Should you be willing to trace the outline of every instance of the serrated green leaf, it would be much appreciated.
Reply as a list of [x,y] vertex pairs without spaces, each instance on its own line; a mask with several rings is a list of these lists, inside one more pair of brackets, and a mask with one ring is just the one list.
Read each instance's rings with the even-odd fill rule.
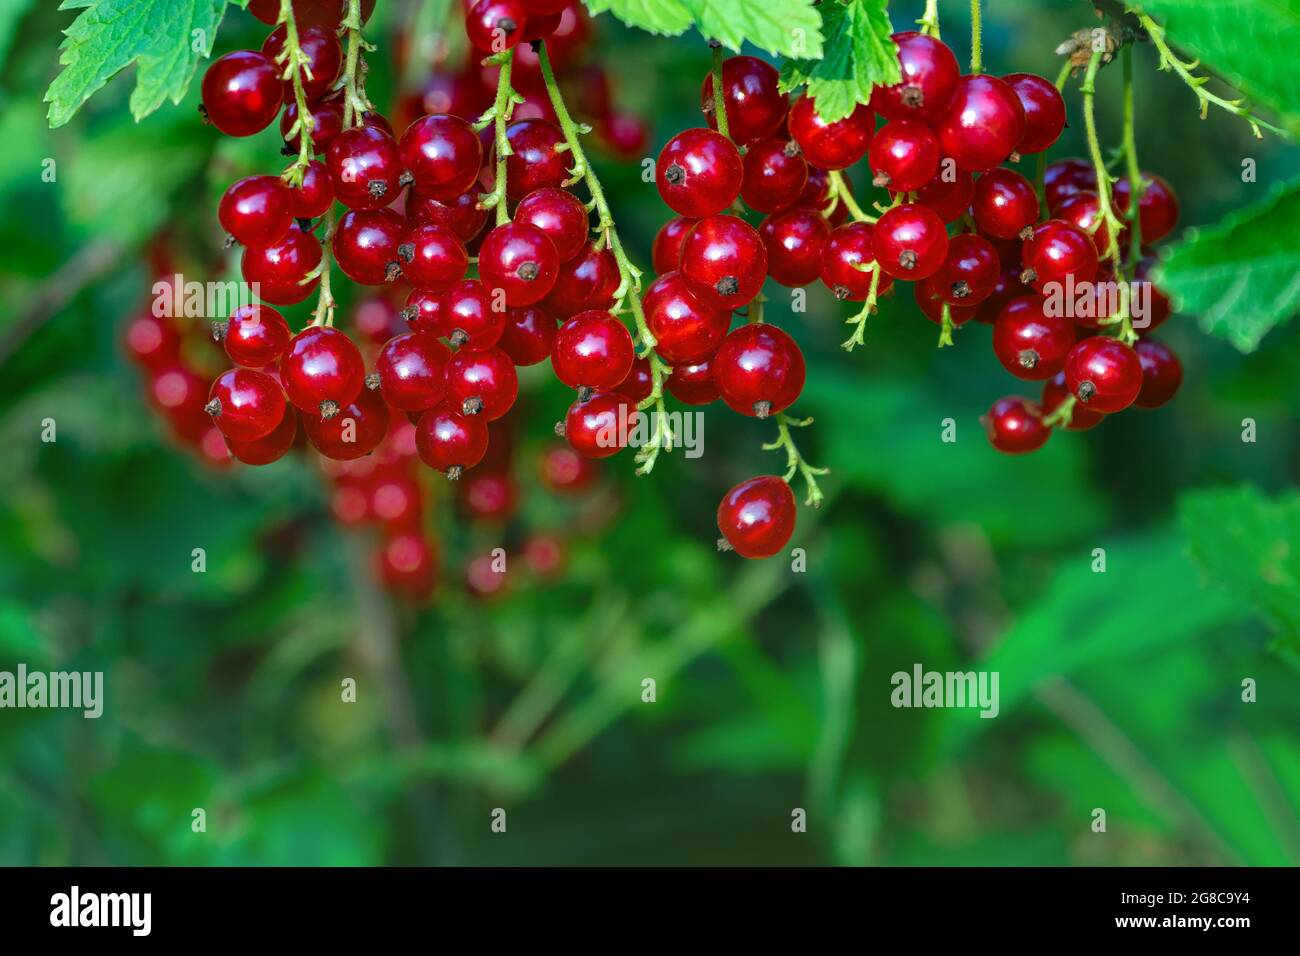
[[728,48],[738,52],[746,42],[775,55],[805,56],[818,59],[822,54],[824,32],[821,17],[813,0],[642,0],[584,0],[593,15],[608,11],[626,24],[658,34],[679,35],[694,25],[705,38],[716,40]]
[[61,71],[45,93],[50,127],[63,126],[110,78],[133,63],[137,64],[136,85],[130,97],[130,110],[137,121],[157,110],[167,99],[179,104],[192,81],[199,59],[209,56],[228,0],[66,0],[59,8],[84,10],[66,31],[60,54]]
[[782,66],[781,88],[787,92],[806,84],[820,116],[828,122],[835,122],[849,116],[858,104],[869,102],[873,85],[892,85],[901,79],[897,45],[891,38],[893,30],[888,13],[886,0],[862,0],[852,3],[826,3],[822,5],[823,27],[827,40],[822,59],[811,57],[788,60]]
[[1212,583],[1226,589],[1265,614],[1281,631],[1283,640],[1296,652],[1300,652],[1300,515],[1300,497],[1292,494],[1274,501],[1266,498],[1253,488],[1199,492],[1183,499],[1181,511],[1182,523],[1194,561]]
[[1152,280],[1172,298],[1175,309],[1197,315],[1205,331],[1226,339],[1243,352],[1253,351],[1267,332],[1300,310],[1300,179],[1280,187],[1265,200],[1231,213],[1215,226],[1189,230],[1181,241],[1168,248]]
[[1292,0],[1143,0],[1140,7],[1161,22],[1171,43],[1199,59],[1256,102],[1272,107],[1284,116],[1293,130],[1300,127],[1300,73],[1295,68],[1295,50],[1300,47],[1300,3]]

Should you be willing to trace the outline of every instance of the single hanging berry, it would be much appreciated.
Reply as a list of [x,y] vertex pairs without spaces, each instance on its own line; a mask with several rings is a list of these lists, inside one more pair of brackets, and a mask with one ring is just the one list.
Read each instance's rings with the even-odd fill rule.
[[327,326],[309,326],[291,340],[280,366],[280,377],[290,402],[309,415],[304,421],[310,435],[311,417],[332,418],[339,410],[353,402],[363,389],[365,376],[364,363],[357,347],[345,333]]
[[818,113],[811,97],[805,96],[791,107],[788,124],[790,133],[802,150],[809,163],[827,170],[839,170],[853,165],[866,154],[874,131],[874,114],[867,106],[858,105],[849,117],[833,122],[825,122]]
[[721,213],[733,203],[739,194],[745,172],[737,147],[726,137],[708,129],[688,129],[669,140],[660,154],[656,166],[656,183],[661,197],[668,206],[680,215],[701,218]]
[[1015,150],[1021,155],[1029,155],[1044,151],[1058,139],[1066,124],[1066,111],[1064,101],[1059,90],[1044,77],[1027,73],[1006,74],[1002,79],[1016,94],[1021,104],[1025,118],[1024,132]]
[[669,392],[673,397],[687,405],[700,406],[712,403],[720,397],[720,392],[712,374],[711,360],[691,365],[675,365],[665,384]]
[[[751,56],[735,56],[725,59],[722,66],[723,100],[730,136],[739,145],[748,146],[766,139],[776,133],[785,119],[789,106],[789,96],[779,91],[779,73],[772,65]],[[701,107],[710,127],[717,130],[716,102],[712,71],[705,76],[701,91]]]
[[334,200],[333,188],[327,169],[324,164],[317,160],[311,160],[304,171],[302,182],[299,186],[289,188],[290,208],[292,219],[314,220],[328,212]]
[[932,277],[935,287],[948,304],[970,307],[978,305],[992,294],[1002,271],[997,252],[988,240],[979,235],[961,234],[950,239],[944,263]]
[[569,407],[564,424],[564,436],[574,450],[584,457],[596,459],[610,457],[627,446],[629,438],[636,428],[639,416],[634,404],[628,397],[617,392],[607,391],[595,393],[583,400],[582,396]]
[[297,437],[299,416],[297,410],[287,406],[278,425],[268,434],[256,439],[244,441],[226,437],[225,441],[230,454],[241,463],[256,466],[267,465],[282,458],[293,446]]
[[1160,407],[1172,400],[1181,385],[1183,374],[1181,363],[1174,352],[1161,343],[1150,339],[1142,339],[1135,344],[1134,349],[1140,360],[1142,375],[1142,384],[1138,395],[1134,402],[1137,407],[1149,409]]
[[557,321],[549,311],[540,306],[508,309],[498,345],[517,366],[535,365],[551,355],[553,342],[557,329]]
[[1067,280],[1077,286],[1081,283],[1092,281],[1097,275],[1099,260],[1096,246],[1091,237],[1077,227],[1061,220],[1053,219],[1037,225],[1022,247],[1022,281],[1043,294],[1054,291],[1068,291],[1064,287]]
[[1106,414],[1118,412],[1132,404],[1140,392],[1143,382],[1143,372],[1140,358],[1134,349],[1117,340],[1101,336],[1095,336],[1080,341],[1067,356],[1064,368],[1067,388],[1088,409]]
[[614,304],[614,295],[620,283],[617,261],[607,247],[598,248],[590,240],[578,255],[560,265],[554,287],[541,304],[562,320],[579,312],[594,309],[606,309]]
[[1010,454],[1022,454],[1032,452],[1042,447],[1051,435],[1051,429],[1044,423],[1042,410],[1036,403],[1018,396],[1000,398],[981,419],[991,444],[1000,451]]
[[770,213],[785,209],[797,202],[807,185],[808,165],[797,144],[790,140],[772,139],[750,146],[743,160],[744,175],[740,195],[746,206],[758,212]]
[[391,209],[354,209],[347,212],[338,220],[332,243],[332,251],[341,270],[353,280],[363,285],[377,286],[392,282],[402,275],[400,247],[407,234],[406,222]]
[[234,51],[212,62],[205,72],[202,83],[202,106],[206,118],[223,133],[237,137],[252,135],[267,127],[278,115],[282,101],[282,87],[279,67],[261,51]]
[[652,263],[655,273],[659,275],[680,269],[681,249],[686,236],[699,220],[687,217],[678,216],[664,224],[657,233],[652,247]]
[[519,203],[514,214],[514,222],[532,226],[544,233],[553,242],[560,262],[568,261],[579,254],[587,240],[590,231],[588,214],[585,204],[570,192],[556,187],[544,187],[528,193]]
[[[1154,244],[1171,233],[1176,225],[1179,217],[1179,203],[1171,186],[1162,178],[1153,174],[1143,172],[1142,176],[1144,187],[1139,203],[1139,225],[1142,244]],[[1122,178],[1115,185],[1113,195],[1116,209],[1122,220],[1127,217],[1131,197],[1131,188],[1128,178]]]
[[985,235],[1002,239],[1027,238],[1021,234],[1032,227],[1039,215],[1039,202],[1033,186],[1021,173],[999,167],[983,174],[974,184],[970,199],[971,212],[978,230]]
[[388,206],[397,198],[402,186],[402,161],[396,141],[385,131],[368,125],[342,131],[334,138],[327,151],[327,164],[336,199],[354,209],[377,209]]
[[416,188],[423,194],[444,201],[453,199],[467,192],[478,178],[483,158],[482,146],[478,135],[467,121],[457,116],[443,115],[422,116],[411,124],[401,138],[399,148],[401,164],[412,174]]
[[254,304],[239,307],[230,317],[219,337],[228,356],[234,364],[250,368],[264,368],[276,362],[284,352],[291,338],[291,332],[285,319],[277,310],[265,305]]
[[718,507],[717,523],[726,544],[719,543],[719,550],[733,550],[744,558],[757,559],[770,557],[783,550],[793,533],[796,521],[796,506],[793,493],[787,482],[776,476],[760,476],[741,482],[729,490]]
[[[448,337],[452,345],[460,349],[473,350],[486,349],[495,346],[501,338],[505,323],[504,302],[494,303],[492,295],[479,279],[467,279],[456,284],[442,296],[437,306],[426,302],[422,304],[427,326],[437,334]],[[498,303],[503,308],[494,308]]]
[[700,220],[685,239],[682,250],[681,272],[689,288],[706,306],[730,312],[747,304],[755,298],[761,289],[767,270],[766,250],[757,232],[743,220],[730,215],[717,215]]
[[465,416],[445,402],[424,413],[417,425],[416,440],[419,457],[429,467],[445,473],[452,480],[458,479],[464,471],[477,465],[486,453],[489,442],[487,419],[482,415]]
[[[307,61],[306,65],[299,70],[306,100],[312,102],[321,99],[333,86],[343,65],[343,50],[334,30],[316,26],[298,28],[299,46]],[[261,48],[262,52],[280,65],[277,59],[284,50],[287,38],[287,27],[280,24],[264,41]],[[295,102],[296,94],[293,79],[284,80],[283,98],[286,103]]]
[[592,310],[577,314],[564,323],[555,334],[551,352],[553,370],[560,381],[572,388],[613,389],[628,375],[635,357],[635,349],[631,336],[626,327],[608,312]]
[[464,278],[468,264],[467,252],[459,237],[449,228],[437,225],[424,225],[411,230],[397,248],[403,276],[414,286],[433,291],[444,291]]
[[[831,232],[822,252],[819,273],[823,282],[840,301],[864,301],[869,295],[874,273],[878,270],[872,241],[874,226],[864,222],[852,222],[841,226]],[[876,289],[878,295],[889,288],[894,279],[882,270]]]
[[681,273],[673,271],[660,276],[646,291],[643,304],[647,324],[657,343],[654,350],[670,365],[691,364],[708,359],[717,349],[730,326],[730,313],[704,306],[689,290]]
[[892,38],[897,45],[902,78],[899,83],[885,87],[872,87],[870,107],[888,120],[908,120],[929,123],[936,119],[949,103],[957,87],[961,69],[952,50],[940,40],[912,31],[894,33]]
[[272,245],[284,239],[293,220],[291,192],[278,176],[252,176],[237,181],[228,188],[219,203],[218,216],[222,226],[238,243],[253,247]]
[[235,367],[224,372],[214,380],[209,393],[209,400],[204,409],[224,436],[240,441],[254,441],[271,433],[282,420],[286,407],[284,392],[274,377],[263,372]]
[[241,270],[244,280],[252,287],[254,294],[263,301],[276,305],[291,305],[305,300],[319,285],[319,276],[313,274],[322,261],[322,248],[315,236],[294,224],[281,241],[269,246],[254,248],[246,247],[241,260]]
[[[1041,405],[1044,418],[1050,417],[1070,395],[1065,383],[1065,373],[1061,370],[1044,383]],[[1088,430],[1099,424],[1105,416],[1076,402],[1071,411],[1069,421],[1064,426],[1067,430],[1074,431]]]
[[560,262],[554,244],[540,229],[522,222],[508,222],[498,226],[488,233],[479,250],[479,274],[488,291],[503,290],[507,306],[518,307],[536,304],[549,294],[556,283]]
[[920,189],[931,181],[939,170],[940,152],[939,142],[929,128],[921,123],[905,120],[895,120],[888,123],[876,132],[868,149],[868,164],[875,175],[873,185],[890,188],[893,192],[912,192]]
[[710,363],[715,381],[726,404],[740,414],[762,418],[781,412],[795,401],[801,393],[805,378],[805,362],[799,347],[789,335],[780,329],[765,323],[753,323],[740,327],[728,334]]
[[507,197],[512,200],[517,200],[538,189],[561,187],[569,177],[570,158],[562,130],[555,124],[543,119],[524,119],[507,126],[507,139],[512,151],[507,158]]
[[362,388],[354,399],[327,417],[316,412],[304,410],[302,416],[303,428],[310,442],[326,458],[339,461],[354,460],[369,454],[377,448],[387,433],[389,424],[389,408],[377,389]]
[[1073,321],[1064,313],[1052,314],[1046,307],[1046,301],[1040,296],[1032,295],[1015,298],[1003,308],[994,323],[993,346],[996,357],[1009,372],[1019,378],[1031,380],[1046,380],[1061,370],[1075,343],[1076,333]]
[[791,288],[804,286],[818,279],[823,252],[831,234],[831,228],[825,217],[809,206],[798,206],[769,216],[760,224],[759,233],[767,252],[769,275],[778,283]]
[[955,160],[960,169],[975,172],[989,170],[1007,160],[1023,138],[1025,127],[1024,111],[1016,92],[999,78],[984,75],[962,76],[946,109],[935,126],[944,155]]
[[443,344],[432,336],[415,331],[392,337],[380,350],[375,365],[383,398],[391,406],[406,411],[424,411],[439,403],[446,393],[445,368],[451,354]]
[[947,254],[948,240],[944,222],[932,209],[918,204],[903,204],[889,209],[877,220],[872,233],[872,242],[875,258],[884,272],[896,278],[914,281],[929,277],[941,267]]
[[513,405],[518,395],[518,380],[515,368],[508,355],[498,347],[472,351],[461,349],[451,356],[446,365],[447,401],[450,406],[469,416],[482,415],[487,421],[493,421],[505,415]]

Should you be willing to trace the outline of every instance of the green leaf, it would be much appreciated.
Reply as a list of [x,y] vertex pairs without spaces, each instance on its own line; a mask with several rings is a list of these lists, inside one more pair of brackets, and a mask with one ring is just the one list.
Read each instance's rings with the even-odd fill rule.
[[1193,559],[1209,580],[1264,613],[1281,631],[1284,642],[1296,653],[1300,653],[1300,543],[1300,496],[1292,493],[1275,501],[1267,498],[1251,487],[1234,490],[1203,491],[1185,497],[1181,509],[1182,522]]
[[1295,68],[1295,50],[1300,47],[1300,3],[1292,0],[1143,0],[1140,7],[1160,21],[1172,43],[1200,59],[1253,100],[1273,108],[1283,115],[1292,129],[1300,129],[1300,73]]
[[827,39],[823,56],[787,60],[782,67],[781,88],[787,92],[806,84],[820,116],[830,123],[849,117],[857,105],[868,102],[874,85],[893,85],[901,80],[897,45],[891,38],[893,29],[884,0],[861,0],[853,3],[826,3],[822,5],[823,26]]
[[1204,331],[1226,339],[1242,352],[1252,352],[1270,329],[1290,318],[1300,307],[1300,179],[1279,187],[1267,199],[1229,214],[1216,226],[1188,230],[1183,239],[1168,248],[1152,280],[1171,297],[1176,310],[1198,315]]
[[[119,72],[133,63],[137,64],[136,86],[130,97],[130,110],[137,121],[158,109],[167,98],[177,105],[186,94],[200,58],[209,56],[228,0],[65,0],[60,9],[84,9],[67,30],[59,55],[63,69],[47,89],[48,118],[51,128],[65,125],[87,100]],[[245,0],[234,0],[242,6]]]
[[824,31],[814,0],[659,0],[584,0],[592,15],[608,11],[627,24],[656,34],[679,35],[694,25],[705,38],[720,41],[727,48],[737,51],[747,42],[774,55],[821,57]]

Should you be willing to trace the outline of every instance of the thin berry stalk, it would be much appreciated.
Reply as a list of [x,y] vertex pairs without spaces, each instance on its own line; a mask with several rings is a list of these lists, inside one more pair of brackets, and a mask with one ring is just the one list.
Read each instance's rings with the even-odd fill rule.
[[289,186],[296,188],[301,186],[304,174],[311,160],[311,134],[315,124],[306,97],[302,74],[305,70],[310,77],[310,66],[301,48],[299,35],[291,0],[281,0],[278,22],[286,27],[285,46],[277,58],[277,63],[284,63],[285,77],[291,79],[297,111],[297,121],[288,134],[290,138],[297,132],[299,139],[299,154],[297,160],[281,175]]
[[824,498],[817,481],[817,476],[829,474],[829,468],[811,466],[802,455],[792,437],[790,429],[794,427],[806,427],[812,423],[813,418],[797,419],[785,413],[781,413],[776,416],[778,432],[777,439],[762,446],[765,451],[785,450],[788,468],[782,479],[789,484],[796,474],[802,475],[807,489],[805,504],[815,508],[819,507]]

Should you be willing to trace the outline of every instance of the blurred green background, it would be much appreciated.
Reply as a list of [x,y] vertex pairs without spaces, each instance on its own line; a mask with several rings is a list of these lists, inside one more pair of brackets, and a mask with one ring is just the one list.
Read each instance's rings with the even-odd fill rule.
[[[192,260],[221,261],[215,199],[235,176],[280,168],[275,132],[231,143],[197,122],[197,92],[134,125],[120,76],[69,125],[51,133],[41,103],[70,14],[40,2],[19,20],[0,2],[4,60],[0,93],[0,372],[0,669],[104,670],[107,699],[101,720],[61,711],[0,710],[0,864],[1300,864],[1300,500],[1296,496],[1300,329],[1284,324],[1247,357],[1177,316],[1160,333],[1185,362],[1183,391],[1169,408],[1124,414],[1089,433],[1056,435],[1039,455],[1007,459],[989,448],[977,420],[995,397],[1020,391],[992,357],[987,326],[971,324],[943,351],[907,293],[886,301],[858,352],[840,350],[848,309],[814,288],[802,314],[776,289],[767,314],[799,339],[811,372],[796,412],[817,418],[796,436],[811,461],[831,468],[823,510],[801,509],[794,545],[807,550],[806,572],[714,553],[714,510],[723,490],[744,477],[781,470],[781,456],[760,450],[774,427],[709,408],[703,459],[663,456],[651,477],[634,478],[629,454],[610,461],[590,497],[564,501],[540,485],[537,460],[569,400],[544,367],[524,376],[513,465],[523,500],[510,526],[469,521],[444,492],[431,517],[443,550],[437,598],[428,608],[391,602],[369,576],[369,531],[343,531],[331,520],[320,479],[300,455],[264,469],[214,471],[169,443],[119,345],[123,323],[148,297],[144,244],[166,224]],[[1137,50],[1138,153],[1180,193],[1184,227],[1212,223],[1300,171],[1300,151],[1218,111],[1200,122],[1190,91]],[[618,102],[653,125],[647,156],[698,117],[698,88],[710,56],[698,35],[650,41],[601,16],[592,53],[612,73]],[[984,62],[991,71],[1057,74],[1056,43],[1093,20],[1087,2],[999,2],[986,9]],[[999,671],[1001,714],[892,708],[890,674],[921,662],[927,669]],[[513,575],[505,595],[474,600],[463,586],[466,560],[498,544],[513,552],[525,528],[562,535],[569,563],[556,582]],[[636,164],[597,159],[623,234],[640,263],[667,212]],[[379,2],[370,92],[382,104],[395,87],[387,50],[409,7]],[[1103,139],[1117,142],[1119,67],[1102,71],[1097,102]],[[259,45],[265,28],[231,9],[216,52]],[[944,38],[966,57],[966,4],[942,4]],[[1077,86],[1070,86],[1070,125],[1051,158],[1083,153]],[[893,3],[894,27],[904,29],[923,4]],[[1244,157],[1258,160],[1258,183],[1240,182]],[[192,548],[206,548],[207,573],[191,573]],[[357,680],[357,702],[340,702],[340,681]],[[191,810],[206,809],[207,832],[191,832]],[[491,832],[493,808],[506,809],[507,833]],[[791,832],[793,809],[807,810],[807,833]],[[1242,702],[1243,679],[1257,681],[1258,702]],[[57,422],[57,443],[40,441],[45,418]],[[657,681],[657,701],[642,702],[642,679]],[[957,421],[957,442],[939,440],[947,417]],[[1107,832],[1092,832],[1093,809],[1106,810]],[[1241,441],[1244,418],[1257,422],[1257,441]]]

